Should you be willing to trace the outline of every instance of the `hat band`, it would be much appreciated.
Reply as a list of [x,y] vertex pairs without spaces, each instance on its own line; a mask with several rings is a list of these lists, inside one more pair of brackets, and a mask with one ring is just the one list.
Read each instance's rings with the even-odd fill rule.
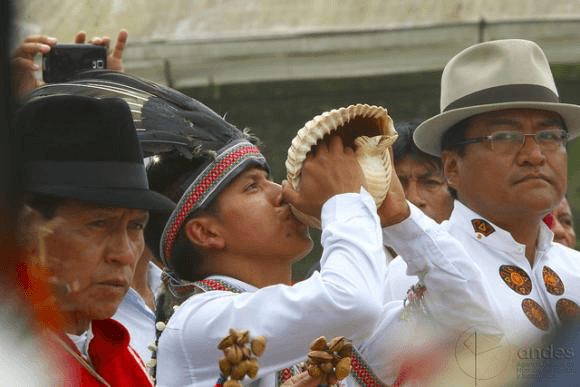
[[117,162],[78,162],[39,161],[35,162],[26,162],[23,166],[23,179],[24,186],[28,189],[42,186],[47,187],[58,187],[110,188],[129,189],[148,189],[148,183],[145,170],[144,165],[139,163]]
[[454,101],[445,107],[441,112],[463,108],[499,103],[514,102],[534,102],[559,103],[559,98],[557,94],[549,88],[534,84],[515,84],[507,85],[497,86],[481,90],[464,96]]
[[257,164],[268,166],[264,157],[254,145],[246,141],[242,141],[231,145],[220,153],[196,178],[184,193],[165,226],[161,239],[161,244],[160,249],[161,257],[165,262],[169,261],[171,252],[176,236],[187,216],[207,203],[234,177],[241,172],[242,167],[253,161]]

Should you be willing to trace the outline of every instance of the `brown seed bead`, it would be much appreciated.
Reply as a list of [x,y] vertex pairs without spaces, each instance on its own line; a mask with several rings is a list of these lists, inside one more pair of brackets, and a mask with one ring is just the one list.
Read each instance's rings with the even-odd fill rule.
[[313,365],[308,368],[308,373],[311,377],[316,378],[318,378],[322,376],[322,372],[320,368],[318,366],[314,365]]
[[235,345],[230,347],[229,347],[224,350],[224,353],[228,361],[235,364],[242,360],[242,349]]
[[239,380],[243,379],[246,373],[245,367],[244,367],[240,364],[238,365],[232,365],[231,369],[231,373],[230,375],[231,379],[234,379]]
[[223,385],[223,387],[242,387],[242,384],[237,380],[227,380]]
[[348,341],[345,341],[343,346],[341,350],[338,353],[340,357],[350,357],[352,354],[352,348],[353,350],[352,342]]
[[321,361],[331,361],[333,357],[332,356],[332,355],[326,352],[322,351],[310,351],[307,356],[311,359]]
[[333,370],[333,366],[331,362],[325,362],[320,365],[320,367],[321,371],[325,374],[329,374]]
[[235,340],[231,335],[230,335],[221,340],[217,347],[219,350],[223,350],[228,347],[229,347],[234,344]]
[[328,344],[329,350],[331,352],[338,352],[343,348],[345,340],[343,336],[333,338]]
[[350,374],[351,368],[351,359],[350,357],[346,357],[342,359],[341,359],[335,368],[335,374],[338,380],[341,380],[345,378]]
[[257,374],[259,369],[259,365],[258,360],[254,358],[247,361],[247,374],[251,379],[255,378]]
[[243,345],[249,342],[249,331],[247,330],[245,330],[240,332],[236,340],[237,344],[242,345]]
[[221,357],[219,360],[219,366],[220,370],[225,376],[229,376],[231,372],[231,368],[230,363],[225,357]]
[[325,336],[321,336],[311,342],[310,346],[310,350],[315,351],[321,351],[326,349],[327,345],[327,340]]
[[242,359],[246,360],[247,359],[251,358],[252,354],[250,349],[248,347],[244,346],[242,349]]
[[251,347],[252,351],[256,356],[260,357],[264,352],[266,345],[266,338],[263,336],[259,336],[254,338],[251,342]]

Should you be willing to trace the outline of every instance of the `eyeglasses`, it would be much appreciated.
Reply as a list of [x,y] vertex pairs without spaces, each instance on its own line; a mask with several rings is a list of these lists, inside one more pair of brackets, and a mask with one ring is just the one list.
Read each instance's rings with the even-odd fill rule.
[[516,131],[504,131],[496,132],[490,135],[473,138],[454,144],[461,145],[478,143],[486,141],[490,143],[491,149],[495,151],[504,153],[517,152],[524,145],[526,136],[534,137],[541,150],[547,152],[551,152],[559,150],[568,140],[568,132],[562,129],[554,130],[546,130],[540,131],[534,134],[527,134]]

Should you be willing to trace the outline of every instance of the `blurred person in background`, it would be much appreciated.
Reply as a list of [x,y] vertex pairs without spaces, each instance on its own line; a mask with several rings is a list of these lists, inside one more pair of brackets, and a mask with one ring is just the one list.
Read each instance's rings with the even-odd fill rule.
[[565,245],[573,249],[576,249],[576,234],[574,229],[573,216],[570,206],[566,197],[564,197],[558,206],[552,211],[550,219],[547,223],[554,235],[554,241]]
[[448,219],[453,208],[453,198],[449,192],[440,158],[426,153],[417,148],[413,140],[413,134],[420,121],[402,121],[394,124],[399,136],[393,145],[394,165],[404,190],[407,199],[438,223]]

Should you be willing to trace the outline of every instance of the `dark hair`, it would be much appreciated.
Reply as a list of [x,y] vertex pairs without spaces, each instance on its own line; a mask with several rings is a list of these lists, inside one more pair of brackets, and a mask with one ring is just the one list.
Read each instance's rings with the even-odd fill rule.
[[[208,163],[208,157],[187,158],[177,151],[171,151],[154,156],[154,160],[147,166],[147,171],[150,189],[163,194],[177,203],[192,181]],[[198,272],[203,259],[203,254],[187,237],[183,226],[177,234],[170,257],[166,259],[168,267],[181,279],[192,281],[202,279],[208,274]],[[160,243],[163,230],[168,219],[167,215],[152,214],[144,233],[145,241],[155,257],[161,262]],[[199,209],[188,216],[184,223],[185,224],[191,219],[204,215],[219,216],[219,211],[215,199],[203,209]]]
[[442,170],[442,166],[440,158],[431,155],[424,152],[417,147],[413,139],[413,134],[418,125],[421,123],[422,120],[417,119],[410,121],[402,121],[395,124],[395,127],[398,134],[398,138],[393,145],[393,154],[395,163],[405,157],[409,156],[416,160],[430,164],[435,170],[440,171]]
[[458,144],[465,140],[465,134],[469,128],[471,124],[471,116],[455,124],[444,133],[441,140],[441,147],[442,151],[446,150],[451,151],[462,157],[464,156],[465,152],[466,144]]

